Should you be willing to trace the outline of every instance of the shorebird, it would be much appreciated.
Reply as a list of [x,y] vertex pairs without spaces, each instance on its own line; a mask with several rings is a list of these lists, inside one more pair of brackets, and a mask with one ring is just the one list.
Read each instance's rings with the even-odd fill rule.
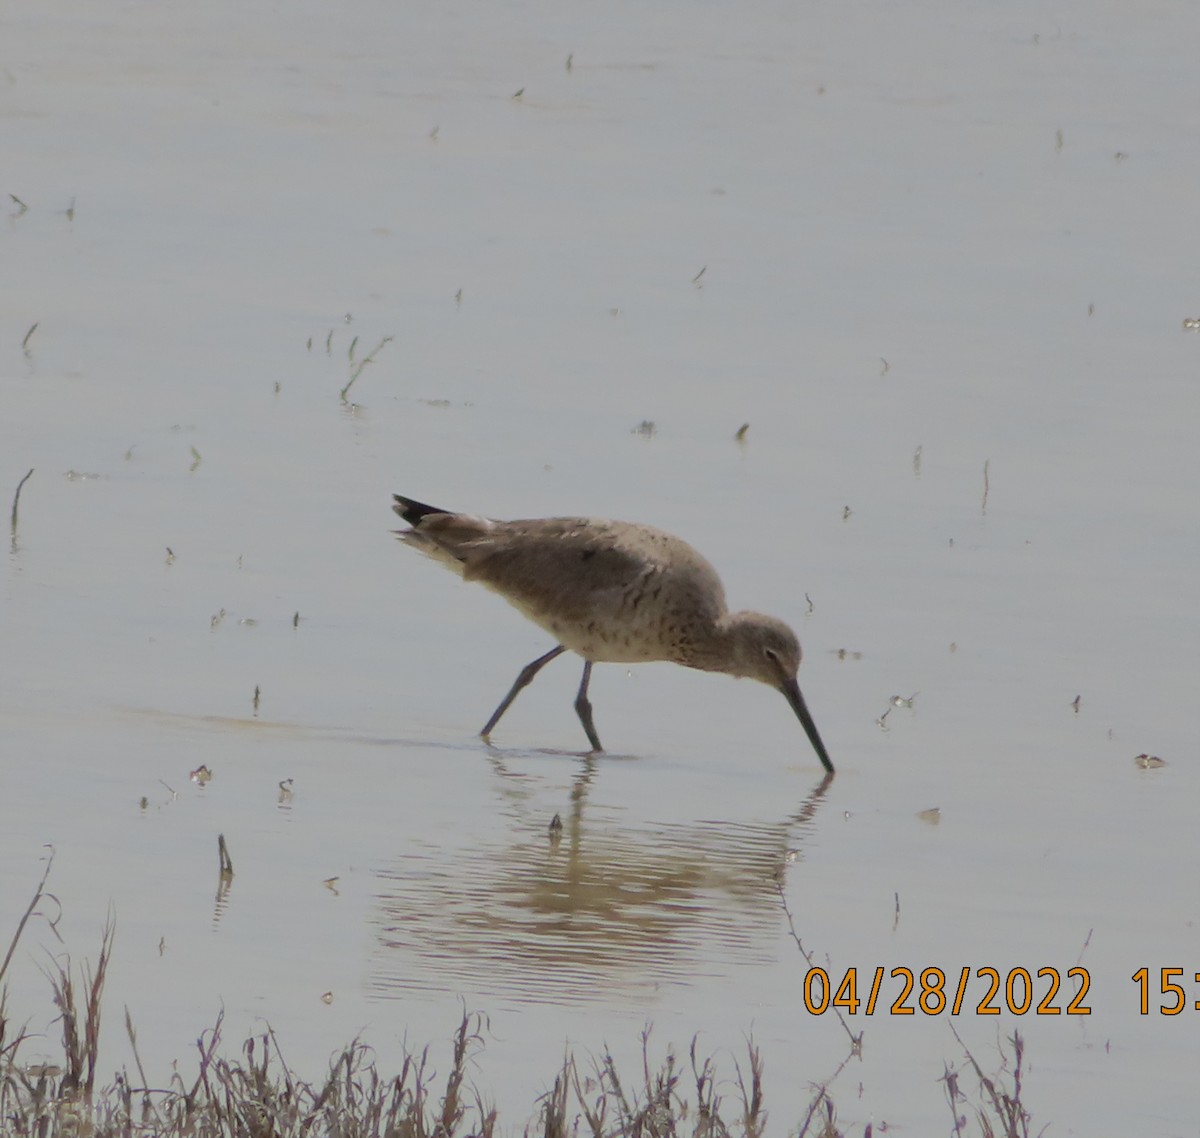
[[671,661],[687,667],[759,680],[784,694],[827,772],[835,770],[798,686],[797,674],[802,652],[793,630],[779,619],[752,611],[729,613],[722,584],[713,566],[684,540],[650,526],[603,519],[567,517],[502,521],[437,508],[397,494],[393,510],[413,528],[396,532],[400,539],[468,580],[483,583],[556,639],[556,647],[525,666],[480,733],[486,740],[509,706],[545,665],[570,649],[584,659],[583,675],[574,706],[593,751],[602,751],[587,693],[593,664]]

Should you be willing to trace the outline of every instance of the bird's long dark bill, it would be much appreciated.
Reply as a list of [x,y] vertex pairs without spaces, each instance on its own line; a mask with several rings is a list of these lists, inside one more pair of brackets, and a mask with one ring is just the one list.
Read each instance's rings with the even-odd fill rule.
[[808,710],[796,680],[793,679],[781,685],[780,689],[788,701],[798,718],[823,765],[828,772],[833,773],[834,768],[811,715]]

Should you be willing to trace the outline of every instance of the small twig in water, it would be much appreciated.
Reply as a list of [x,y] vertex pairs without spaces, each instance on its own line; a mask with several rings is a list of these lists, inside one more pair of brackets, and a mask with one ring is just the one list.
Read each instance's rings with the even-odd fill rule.
[[983,478],[984,488],[981,509],[981,513],[986,515],[987,502],[989,491],[989,472],[990,460],[985,460],[983,471]]
[[1088,933],[1082,946],[1076,962],[1077,965],[1081,964],[1083,958],[1090,944],[1094,930],[1093,928],[1089,928]]
[[232,878],[234,874],[232,863],[227,847],[226,841],[223,834],[219,834],[218,839],[218,844],[220,871],[220,875],[221,879],[226,881]]
[[347,394],[366,366],[374,362],[376,355],[395,338],[391,335],[385,335],[372,351],[358,363],[346,385],[340,390],[340,400],[345,403]]
[[[796,930],[793,915],[788,904],[781,880],[776,880],[775,887],[787,923],[789,936],[808,965],[810,969],[816,967],[815,961],[812,955],[804,946]],[[852,1046],[855,1050],[861,1048],[862,1034],[855,1036],[838,1006],[834,1006],[833,1010],[851,1042]]]
[[20,481],[16,489],[14,496],[11,513],[11,536],[15,539],[18,526],[19,498],[24,485],[35,471],[32,467]]
[[22,350],[26,356],[32,355],[28,346],[34,333],[39,326],[40,321],[32,324],[25,335],[22,341]]

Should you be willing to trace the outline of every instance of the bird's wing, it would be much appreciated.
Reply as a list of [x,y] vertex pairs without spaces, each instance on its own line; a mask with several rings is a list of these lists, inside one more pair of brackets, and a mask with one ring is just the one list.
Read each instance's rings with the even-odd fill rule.
[[534,610],[566,620],[582,620],[617,607],[621,596],[659,568],[657,560],[638,548],[630,548],[626,528],[596,519],[555,518],[493,523],[490,531],[467,539],[461,546],[464,579],[479,581],[527,610]]
[[635,617],[648,618],[647,611],[637,612],[644,599],[649,605],[687,598],[702,597],[714,617],[724,610],[724,592],[716,573],[709,563],[682,540],[650,527],[597,519],[559,518],[493,523],[491,531],[469,542],[464,550],[463,578],[479,581],[499,593],[544,627],[556,621],[583,625],[592,620],[625,622]]

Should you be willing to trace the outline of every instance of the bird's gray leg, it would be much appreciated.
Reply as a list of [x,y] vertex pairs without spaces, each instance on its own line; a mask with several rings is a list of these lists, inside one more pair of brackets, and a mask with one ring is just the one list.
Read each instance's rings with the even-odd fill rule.
[[522,689],[530,683],[542,667],[566,651],[565,646],[559,645],[532,662],[522,669],[508,693],[480,732],[481,737],[487,739],[494,727]]
[[604,751],[594,726],[592,714],[592,706],[587,697],[587,693],[592,667],[592,661],[585,662],[581,683],[574,706],[594,751]]

